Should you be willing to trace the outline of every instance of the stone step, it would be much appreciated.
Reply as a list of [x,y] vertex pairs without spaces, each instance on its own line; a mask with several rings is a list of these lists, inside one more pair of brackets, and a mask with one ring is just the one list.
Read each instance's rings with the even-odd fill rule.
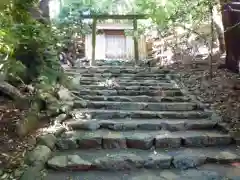
[[[82,81],[116,81],[125,83],[126,82],[133,82],[147,83],[169,83],[170,81],[169,79],[161,77],[149,76],[143,76],[145,77],[139,76],[130,76],[112,77],[110,76],[108,77],[100,75],[101,76],[94,76],[92,77],[79,75],[79,79]],[[78,77],[77,75],[76,77]]]
[[150,96],[115,96],[93,96],[85,95],[80,97],[85,100],[100,101],[106,101],[123,102],[187,102],[191,101],[191,98],[185,96],[175,97],[162,97],[158,96],[154,97]]
[[88,120],[90,121],[83,120],[85,121],[79,120],[72,120],[65,122],[68,128],[72,129],[73,130],[89,130],[106,129],[119,131],[140,130],[161,130],[174,131],[195,130],[211,130],[215,128],[216,127],[217,129],[217,121],[206,119],[183,119],[179,120],[171,119],[167,120],[155,119],[110,119],[108,120]]
[[[129,80],[129,79],[142,80],[146,79],[147,80],[153,79],[156,80],[168,80],[168,79],[165,74],[146,73],[142,74],[143,73],[131,73],[125,74],[107,73],[92,73],[88,74],[76,72],[66,72],[64,73],[70,76],[78,76],[88,78],[96,78],[100,79],[105,78],[119,78]],[[173,76],[175,75],[170,75]]]
[[159,74],[149,73],[125,74],[120,74],[108,73],[104,73],[86,74],[80,74],[78,73],[74,75],[78,76],[78,74],[81,78],[82,79],[90,79],[88,80],[97,79],[101,79],[105,78],[106,79],[113,78],[125,80],[158,80],[167,81],[169,80],[165,74]]
[[208,111],[141,111],[121,110],[113,110],[93,109],[76,109],[69,113],[75,118],[77,119],[81,118],[82,119],[113,119],[134,118],[138,118],[157,119],[155,118],[164,119],[196,119],[211,118],[212,114],[212,112]]
[[159,90],[146,90],[148,89],[142,90],[138,90],[140,91],[134,90],[124,90],[108,89],[96,90],[90,89],[84,88],[86,89],[81,89],[81,86],[79,86],[79,89],[71,92],[78,96],[87,95],[95,95],[112,96],[137,96],[141,95],[152,96],[158,96],[162,97],[171,96],[183,96],[184,94],[179,90],[165,90],[167,89]]
[[162,83],[157,86],[124,86],[115,86],[114,84],[110,85],[106,84],[92,85],[81,85],[80,84],[79,89],[83,89],[100,90],[109,90],[107,89],[114,90],[122,90],[129,91],[127,90],[134,91],[132,90],[139,91],[154,91],[169,90],[180,91],[180,89],[173,84],[169,83]]
[[110,66],[103,66],[99,67],[93,67],[77,68],[65,69],[66,72],[86,73],[114,73],[118,74],[127,73],[152,73],[167,74],[171,72],[169,69],[163,69],[153,68],[149,69],[143,68],[133,68],[124,66],[114,67],[114,68]]
[[107,80],[103,79],[105,80],[80,80],[79,83],[82,87],[82,85],[87,85],[110,86],[146,86],[144,87],[153,86],[163,86],[170,82],[165,81],[153,80],[125,80],[127,81],[120,79],[115,81],[114,79],[112,80]]
[[[139,169],[142,171],[145,169],[151,169],[155,170],[160,169],[183,170],[200,168],[207,165],[221,164],[222,166],[228,164],[235,162],[239,162],[240,158],[239,149],[233,145],[231,148],[227,148],[222,147],[214,148],[210,147],[206,148],[182,148],[177,150],[175,149],[167,149],[158,151],[156,150],[152,150],[146,151],[133,149],[131,150],[79,150],[71,152],[61,152],[55,153],[52,158],[48,160],[47,165],[48,169],[51,169],[57,171],[90,171],[94,172],[97,170],[101,171],[108,170],[108,172],[129,170],[133,171]],[[143,179],[141,178],[137,178],[136,180]],[[188,180],[183,178],[182,180]],[[201,180],[199,179],[193,179],[196,180]],[[213,177],[209,179],[214,179]]]
[[92,171],[77,171],[73,172],[65,171],[57,171],[49,169],[47,172],[45,177],[43,177],[43,180],[66,180],[70,177],[74,180],[239,180],[240,174],[239,167],[235,166],[219,164],[206,164],[194,169],[181,170],[179,169],[164,169],[164,170],[144,168],[131,170],[121,171],[100,171],[96,170]]
[[192,147],[205,147],[214,146],[229,145],[234,143],[234,141],[230,135],[216,131],[193,130],[191,131],[178,131],[172,132],[163,130],[157,131],[145,131],[141,130],[123,131],[114,131],[103,129],[102,130],[90,131],[81,130],[77,131],[68,131],[62,134],[62,135],[57,141],[56,145],[59,150],[78,149],[124,149],[128,148],[141,149],[145,150],[154,148],[159,149],[169,148]]
[[152,111],[180,111],[199,110],[204,110],[198,104],[189,102],[181,102],[159,103],[139,102],[122,102],[102,101],[87,101],[83,103],[82,101],[74,101],[74,108],[84,108],[99,109],[103,109],[122,110],[133,110]]

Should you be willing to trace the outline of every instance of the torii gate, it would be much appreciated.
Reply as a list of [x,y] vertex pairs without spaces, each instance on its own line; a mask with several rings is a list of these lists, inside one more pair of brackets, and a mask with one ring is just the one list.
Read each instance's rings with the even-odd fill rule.
[[86,19],[93,19],[92,36],[92,58],[90,62],[90,66],[94,65],[95,60],[95,56],[96,38],[96,30],[97,20],[117,19],[122,19],[133,20],[133,24],[134,34],[133,38],[134,42],[134,57],[137,64],[139,60],[138,42],[138,40],[136,36],[137,28],[138,28],[137,21],[139,19],[147,19],[148,17],[147,15],[141,14],[135,14],[119,15],[101,14],[94,14],[92,15],[81,15],[81,18]]

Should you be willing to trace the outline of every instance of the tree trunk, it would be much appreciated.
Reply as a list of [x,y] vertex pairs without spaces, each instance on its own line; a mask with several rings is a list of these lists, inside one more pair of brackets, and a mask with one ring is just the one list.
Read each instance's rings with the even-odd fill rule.
[[25,98],[19,90],[15,87],[8,83],[4,81],[1,81],[0,84],[0,92],[1,92],[7,95],[13,99],[16,100],[23,100]]
[[49,12],[50,14],[49,9],[49,1],[51,0],[40,0],[39,7],[42,12],[42,16],[45,18],[50,19],[50,15]]
[[226,50],[226,56],[225,63],[223,67],[228,69],[232,71],[233,72],[238,73],[239,71],[239,61],[240,53],[239,49],[240,45],[240,31],[238,27],[238,23],[240,22],[240,8],[239,4],[236,5],[233,0],[231,2],[227,3],[223,0],[221,2],[222,16],[224,29],[224,33]]
[[219,51],[222,53],[226,52],[225,51],[225,45],[224,34],[224,30],[222,21],[221,12],[219,12],[220,6],[219,1],[215,1],[218,3],[214,6],[213,7],[213,23],[217,36],[217,37],[219,44]]
[[32,17],[36,20],[44,24],[49,24],[50,17],[49,12],[49,0],[40,0],[38,7],[33,7],[29,9],[29,11]]

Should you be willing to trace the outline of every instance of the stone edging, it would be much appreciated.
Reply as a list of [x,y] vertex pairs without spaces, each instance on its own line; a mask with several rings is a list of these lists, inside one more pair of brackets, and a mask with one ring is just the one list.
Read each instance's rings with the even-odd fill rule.
[[41,172],[44,168],[45,164],[52,155],[53,150],[54,152],[56,142],[58,137],[64,132],[67,131],[65,127],[61,125],[63,121],[65,121],[68,117],[69,119],[69,114],[65,113],[59,115],[53,119],[54,123],[57,124],[53,132],[46,134],[37,137],[37,142],[35,148],[31,151],[25,156],[24,169],[22,174],[20,178],[20,180],[34,180],[41,179]]

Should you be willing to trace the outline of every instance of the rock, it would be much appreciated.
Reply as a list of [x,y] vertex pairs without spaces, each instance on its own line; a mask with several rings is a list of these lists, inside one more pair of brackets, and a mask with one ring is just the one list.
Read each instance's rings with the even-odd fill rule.
[[31,166],[27,168],[28,169],[24,171],[20,178],[20,180],[42,180],[42,176],[41,171],[43,168],[43,166],[39,166],[39,165],[37,166]]
[[47,164],[49,168],[60,170],[64,170],[66,169],[68,164],[68,160],[67,156],[54,156],[54,157],[49,160],[48,160]]
[[71,94],[71,93],[67,88],[61,87],[59,91],[57,92],[58,96],[61,101],[73,101],[74,99]]
[[113,129],[113,128],[115,124],[113,121],[107,120],[100,120],[99,123],[101,128],[108,129]]
[[82,99],[80,100],[74,101],[73,104],[74,108],[87,108],[85,107],[89,106],[90,103],[87,101]]
[[51,149],[49,147],[42,145],[37,145],[26,157],[26,162],[28,165],[43,164],[46,162],[51,155]]
[[143,123],[141,122],[139,125],[136,121],[137,128],[141,130],[141,129],[144,130],[160,130],[161,128],[161,124],[153,123],[149,122]]
[[68,160],[68,167],[72,169],[70,170],[85,170],[90,169],[92,164],[89,162],[84,160],[80,157],[77,155],[69,155],[67,156]]
[[79,148],[83,149],[96,148],[98,149],[102,147],[101,144],[102,146],[102,136],[99,135],[94,132],[92,133],[87,133],[78,138],[77,141]]
[[200,120],[202,121],[194,120],[189,121],[191,122],[187,122],[185,126],[186,130],[192,130],[197,129],[195,130],[200,129],[210,129],[215,127],[217,123],[218,122],[211,120],[213,121],[205,120]]
[[123,109],[132,110],[143,110],[149,105],[145,103],[126,103],[124,104],[120,104],[118,108],[117,106],[116,109],[122,109],[125,110]]
[[57,102],[53,103],[49,103],[48,106],[46,113],[48,114],[46,115],[50,117],[54,117],[57,116],[60,112],[61,114],[61,104],[60,104]]
[[235,162],[239,161],[239,157],[236,153],[229,151],[221,151],[218,153],[214,153],[214,155],[210,157],[208,157],[209,160],[215,162],[215,161],[219,163],[228,163]]
[[59,106],[59,111],[63,113],[67,113],[67,114],[71,111],[73,106],[73,102],[67,101],[69,102],[63,102],[65,103]]
[[217,173],[217,172],[205,170],[186,170],[188,171],[184,171],[183,170],[182,175],[181,175],[177,178],[175,179],[178,180],[227,180],[228,178],[222,176]]
[[95,165],[97,169],[106,170],[128,170],[132,169],[139,168],[143,167],[144,162],[142,158],[134,154],[128,153],[119,153],[117,154],[108,155],[105,157],[101,157],[96,159],[93,164]]
[[178,176],[179,178],[179,174],[177,172],[170,170],[164,170],[160,172],[160,177],[164,180],[175,180]]
[[60,170],[86,170],[90,169],[92,164],[90,162],[83,160],[80,156],[76,155],[68,155],[66,156],[56,156],[49,160],[47,163],[50,168]]
[[28,112],[25,118],[25,119],[22,120],[17,122],[16,127],[16,131],[18,135],[23,137],[24,136],[28,134],[28,132],[32,130],[37,127],[37,126],[39,122],[39,118],[37,114],[37,112],[33,111],[32,112]]
[[129,148],[144,149],[150,149],[153,145],[154,137],[151,135],[139,133],[134,133],[134,135],[130,136],[128,136],[126,137],[127,141],[127,145]]
[[68,127],[72,128],[73,130],[77,129],[88,130],[96,130],[100,128],[100,126],[99,122],[94,120],[84,121],[76,121],[78,120],[71,122],[68,123]]
[[56,137],[52,134],[47,134],[42,136],[41,136],[37,138],[37,143],[41,144],[39,145],[44,145],[50,148],[51,149],[53,149],[55,146],[56,141],[57,141]]
[[127,122],[125,123],[124,123],[121,125],[122,129],[120,130],[136,130],[138,128],[138,124],[133,122]]
[[125,137],[123,135],[114,133],[110,133],[107,135],[103,136],[103,148],[108,149],[112,149],[116,148],[119,149],[123,149],[127,148],[126,141]]
[[172,157],[167,155],[161,154],[152,154],[147,157],[149,158],[145,160],[144,167],[149,168],[170,168],[171,163],[172,159]]
[[57,138],[56,146],[58,149],[63,150],[67,150],[74,149],[78,148],[78,146],[75,138],[59,138],[58,140]]
[[4,173],[3,169],[0,169],[0,175],[1,177]]
[[175,122],[177,121],[171,122],[173,121],[168,121],[161,123],[162,130],[174,131],[178,131],[185,130],[185,121],[182,121],[178,120],[180,121]]
[[0,175],[1,177],[4,173],[3,169],[0,169]]
[[187,154],[182,154],[174,156],[173,163],[174,167],[179,169],[186,170],[184,169],[194,168],[201,165],[205,163],[206,159],[206,156],[200,154],[196,154],[186,153]]
[[3,173],[0,178],[1,180],[2,178],[2,180],[11,178],[9,173]]
[[80,85],[81,76],[78,76],[74,77],[71,81],[71,86],[74,88],[78,88]]
[[14,172],[14,177],[15,177],[19,178],[24,172],[22,169],[16,169]]
[[145,174],[141,172],[140,174],[133,176],[135,177],[130,177],[130,179],[128,180],[160,180],[160,177],[154,174]]
[[62,133],[66,131],[66,128],[60,125],[60,126],[55,127],[54,132],[55,137],[59,137]]
[[137,129],[138,126],[137,123],[131,122],[125,121],[127,122],[122,123],[124,122],[115,122],[103,120],[102,122],[101,120],[101,126],[112,130],[133,130]]
[[63,113],[64,114],[61,114],[54,118],[53,122],[55,123],[59,123],[60,124],[64,121],[69,117],[67,114]]
[[227,145],[231,144],[233,140],[232,139],[230,135],[228,134],[223,134],[211,132],[205,134],[208,136],[208,141],[207,145]]
[[183,140],[184,145],[188,146],[189,147],[200,147],[204,146],[208,144],[208,139],[207,135],[203,134],[204,133],[199,133],[195,131],[192,131],[188,132],[189,133],[182,135],[184,136],[181,136]]
[[163,134],[161,135],[157,135],[155,138],[155,144],[156,148],[176,148],[181,147],[181,137],[175,136],[176,135],[167,134]]

